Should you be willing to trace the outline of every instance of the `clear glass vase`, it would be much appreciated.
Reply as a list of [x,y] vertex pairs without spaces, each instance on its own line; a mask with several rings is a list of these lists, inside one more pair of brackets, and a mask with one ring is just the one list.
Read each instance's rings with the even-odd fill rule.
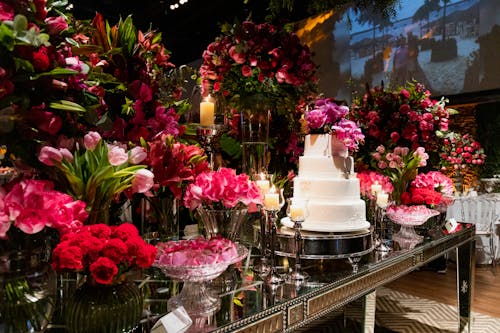
[[242,171],[251,177],[263,173],[267,174],[267,170],[269,162],[269,130],[272,106],[268,97],[257,93],[256,95],[248,96],[240,100],[240,117],[242,140]]
[[221,236],[234,242],[239,240],[240,236],[240,232],[242,225],[247,218],[248,217],[246,208],[238,209],[212,209],[204,207],[198,207],[197,210],[200,222],[201,221],[205,231],[206,237],[209,238],[216,236]]
[[142,316],[143,304],[143,298],[138,286],[124,278],[123,282],[110,285],[103,285],[90,281],[84,282],[67,302],[64,308],[64,322],[71,333],[122,333],[133,332],[138,326]]
[[4,333],[44,332],[51,319],[54,312],[56,300],[56,275],[48,263],[44,261],[45,252],[40,248],[39,250],[19,251],[7,252],[0,253],[0,331]]
[[144,215],[142,219],[143,229],[146,233],[142,236],[149,242],[152,243],[170,241],[179,239],[179,210],[180,208],[179,201],[172,196],[159,196],[155,197],[145,198],[141,200],[141,208],[144,212]]

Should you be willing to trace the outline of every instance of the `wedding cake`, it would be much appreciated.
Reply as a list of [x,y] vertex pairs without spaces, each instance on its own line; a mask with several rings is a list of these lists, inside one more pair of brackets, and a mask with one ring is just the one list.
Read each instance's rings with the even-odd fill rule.
[[[306,206],[305,220],[302,224],[302,230],[322,232],[348,232],[357,231],[369,228],[370,224],[366,219],[365,202],[361,199],[359,180],[354,172],[353,160],[344,144],[330,134],[314,134],[305,136],[305,146],[304,155],[299,157],[298,174],[294,181],[292,202],[295,200],[305,202]],[[288,217],[281,221],[285,226],[294,227],[292,223]]]

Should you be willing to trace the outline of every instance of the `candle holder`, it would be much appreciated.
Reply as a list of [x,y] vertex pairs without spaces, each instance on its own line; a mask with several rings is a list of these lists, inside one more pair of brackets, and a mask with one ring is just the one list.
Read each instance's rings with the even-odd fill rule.
[[284,278],[277,273],[276,260],[275,248],[276,242],[276,235],[277,227],[276,223],[278,219],[278,213],[284,205],[285,201],[283,195],[283,191],[282,188],[279,192],[278,206],[273,205],[265,208],[266,216],[266,220],[270,233],[270,272],[265,276],[264,281],[267,284],[280,284],[284,282]]
[[253,270],[256,273],[261,277],[267,276],[271,270],[271,266],[269,263],[267,256],[267,247],[266,245],[269,238],[269,230],[266,226],[266,212],[263,208],[261,211],[261,216],[259,220],[260,228],[259,233],[260,231],[260,255],[258,264],[254,265]]
[[196,130],[198,140],[207,155],[209,168],[213,170],[215,164],[214,153],[214,149],[213,145],[214,139],[222,130],[225,126],[222,124],[213,124],[206,126],[198,126]]
[[307,273],[302,271],[301,263],[302,245],[302,237],[301,232],[302,224],[305,220],[304,215],[299,217],[293,217],[292,222],[293,220],[295,232],[295,246],[296,254],[295,261],[294,270],[287,275],[287,282],[296,284],[300,284],[306,281],[310,277]]
[[387,240],[386,234],[387,224],[385,223],[386,213],[385,214],[386,206],[384,205],[378,205],[378,203],[375,207],[375,231],[376,235],[375,244],[375,250],[381,252],[388,252],[392,251],[392,247],[390,247],[388,238]]

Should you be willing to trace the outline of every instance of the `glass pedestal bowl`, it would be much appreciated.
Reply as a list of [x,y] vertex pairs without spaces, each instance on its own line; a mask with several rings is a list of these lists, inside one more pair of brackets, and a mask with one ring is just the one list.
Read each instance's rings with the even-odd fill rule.
[[[182,266],[166,265],[155,263],[154,265],[162,270],[165,275],[175,280],[183,282],[183,286],[180,293],[168,300],[167,307],[169,312],[182,305],[190,316],[196,327],[196,321],[200,321],[200,318],[205,318],[211,316],[220,309],[220,300],[217,294],[206,283],[216,278],[226,270],[229,265],[236,263],[244,259],[248,254],[246,247],[237,243],[237,252],[234,257],[222,262],[212,264],[192,266]],[[203,331],[198,327],[198,332]]]
[[424,237],[417,234],[414,228],[415,226],[419,226],[423,224],[431,217],[439,215],[439,211],[427,208],[425,205],[420,205],[410,206],[400,205],[398,206],[391,206],[386,210],[386,214],[391,221],[401,226],[400,230],[393,235],[392,239],[398,243],[402,249],[412,249],[418,244],[422,242]]

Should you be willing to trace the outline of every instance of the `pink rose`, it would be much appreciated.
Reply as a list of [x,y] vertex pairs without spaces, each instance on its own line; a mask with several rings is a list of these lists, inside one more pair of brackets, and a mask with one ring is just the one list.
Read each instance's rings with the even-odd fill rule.
[[248,77],[252,76],[252,70],[250,66],[246,65],[244,65],[241,70],[244,77]]
[[109,149],[108,154],[108,160],[111,165],[116,166],[122,165],[128,161],[128,156],[127,152],[123,148],[113,145],[109,145],[108,148]]
[[238,64],[243,64],[245,61],[245,57],[244,53],[240,53],[236,51],[236,46],[232,46],[229,50],[229,54],[232,59]]
[[144,193],[146,192],[153,186],[154,182],[154,174],[149,170],[145,169],[141,169],[136,172],[134,177],[132,181],[132,188],[135,193]]
[[101,138],[100,134],[98,132],[90,131],[84,137],[84,147],[88,150],[94,150],[99,142],[100,142]]
[[56,35],[65,30],[68,28],[68,25],[64,18],[60,16],[56,17],[46,17],[45,22],[48,26],[48,30],[49,34],[54,35]]

